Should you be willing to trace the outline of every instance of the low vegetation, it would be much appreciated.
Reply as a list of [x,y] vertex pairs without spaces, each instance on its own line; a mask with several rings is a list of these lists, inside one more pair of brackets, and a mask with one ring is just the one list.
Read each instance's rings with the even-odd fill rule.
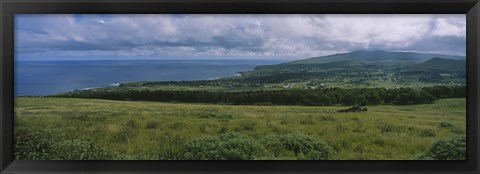
[[445,99],[436,100],[431,104],[405,105],[398,106],[392,105],[369,106],[367,112],[340,113],[336,110],[349,108],[342,106],[250,106],[149,102],[100,100],[93,99],[20,97],[16,99],[15,118],[15,159],[63,159],[96,160],[108,159],[115,160],[132,160],[227,159],[277,160],[281,159],[318,160],[401,160],[424,159],[464,159],[465,153],[461,148],[464,144],[464,138],[455,138],[465,136],[466,108],[465,98]]
[[426,153],[421,156],[421,159],[432,160],[465,160],[466,158],[466,137],[462,135],[458,135],[449,140],[442,140],[436,141]]
[[252,138],[238,133],[233,132],[229,133],[222,134],[218,137],[208,137],[202,138],[189,142],[185,145],[182,153],[185,159],[194,160],[252,160],[257,157],[265,155],[266,151],[265,148]]

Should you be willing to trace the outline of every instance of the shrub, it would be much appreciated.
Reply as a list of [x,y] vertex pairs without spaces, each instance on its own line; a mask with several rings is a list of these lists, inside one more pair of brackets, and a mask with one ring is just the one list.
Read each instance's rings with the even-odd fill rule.
[[14,155],[16,159],[23,160],[46,160],[50,159],[54,157],[51,153],[55,152],[56,146],[55,142],[53,138],[53,132],[46,130],[36,130],[29,128],[15,128],[15,138]]
[[253,139],[249,137],[234,132],[232,133],[227,133],[223,134],[218,137],[206,137],[191,141],[184,146],[184,150],[183,157],[189,160],[251,160],[258,156],[265,154],[265,148],[258,143]]
[[429,160],[465,160],[466,158],[466,137],[464,136],[457,136],[449,140],[440,140],[433,143],[429,150],[420,157],[420,159]]
[[14,153],[15,159],[22,160],[105,160],[120,159],[119,155],[108,150],[95,145],[95,143],[91,141],[71,140],[62,140],[62,136],[53,136],[59,134],[49,130],[36,130],[29,128],[16,128],[15,135],[15,147]]
[[263,141],[267,149],[272,152],[277,157],[282,155],[286,155],[290,152],[294,154],[298,159],[321,160],[325,160],[330,159],[334,156],[335,152],[331,146],[324,142],[315,139],[310,136],[302,134],[296,133],[281,135],[275,135],[267,136]]
[[119,157],[115,154],[105,149],[95,145],[94,146],[94,142],[90,141],[71,140],[67,141],[59,142],[55,151],[56,151],[58,158],[56,159],[65,160],[107,160],[118,159]]

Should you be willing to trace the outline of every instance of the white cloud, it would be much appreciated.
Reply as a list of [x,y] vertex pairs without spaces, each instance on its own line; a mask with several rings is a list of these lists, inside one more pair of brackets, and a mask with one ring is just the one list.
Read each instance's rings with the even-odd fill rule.
[[[380,49],[393,50],[410,49],[415,46],[422,49],[414,51],[432,51],[427,41],[435,41],[435,46],[443,48],[439,52],[450,54],[465,54],[460,47],[465,47],[465,44],[458,45],[458,38],[465,40],[465,15],[168,15],[18,15],[16,23],[16,45],[22,55],[40,55],[44,53],[50,55],[67,56],[83,56],[87,57],[104,56],[131,58],[142,57],[161,58],[165,56],[191,57],[200,56],[207,56],[220,57],[224,56],[283,57],[303,58],[361,49]],[[456,42],[448,42],[454,37]],[[416,46],[422,42],[422,47]]]
[[432,35],[437,36],[443,37],[447,36],[464,37],[466,36],[466,21],[461,19],[454,18],[452,21],[452,19],[444,18],[437,18],[436,21],[434,30],[432,31]]

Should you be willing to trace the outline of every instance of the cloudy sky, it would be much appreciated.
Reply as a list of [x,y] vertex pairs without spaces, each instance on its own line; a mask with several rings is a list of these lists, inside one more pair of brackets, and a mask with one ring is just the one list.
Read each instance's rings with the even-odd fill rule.
[[15,22],[15,44],[16,58],[21,60],[34,59],[221,59],[225,58],[280,59],[300,59],[356,50],[378,50],[424,52],[457,55],[465,55],[466,49],[466,20],[465,15],[16,15]]

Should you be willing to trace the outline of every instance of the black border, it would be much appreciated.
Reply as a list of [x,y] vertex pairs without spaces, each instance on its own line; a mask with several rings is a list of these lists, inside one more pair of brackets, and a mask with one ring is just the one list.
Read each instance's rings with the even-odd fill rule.
[[[0,0],[0,39],[0,75],[1,79],[0,96],[0,169],[1,173],[153,173],[271,173],[417,173],[479,173],[479,141],[480,137],[478,111],[480,66],[479,62],[480,38],[480,5],[479,0],[298,0],[191,0],[73,0]],[[13,69],[14,41],[13,30],[14,14],[38,14],[36,13],[61,14],[96,14],[107,13],[112,14],[145,13],[173,13],[246,14],[250,13],[265,14],[269,13],[281,14],[376,14],[466,14],[467,18],[467,126],[467,161],[461,161],[27,161],[13,160]]]

